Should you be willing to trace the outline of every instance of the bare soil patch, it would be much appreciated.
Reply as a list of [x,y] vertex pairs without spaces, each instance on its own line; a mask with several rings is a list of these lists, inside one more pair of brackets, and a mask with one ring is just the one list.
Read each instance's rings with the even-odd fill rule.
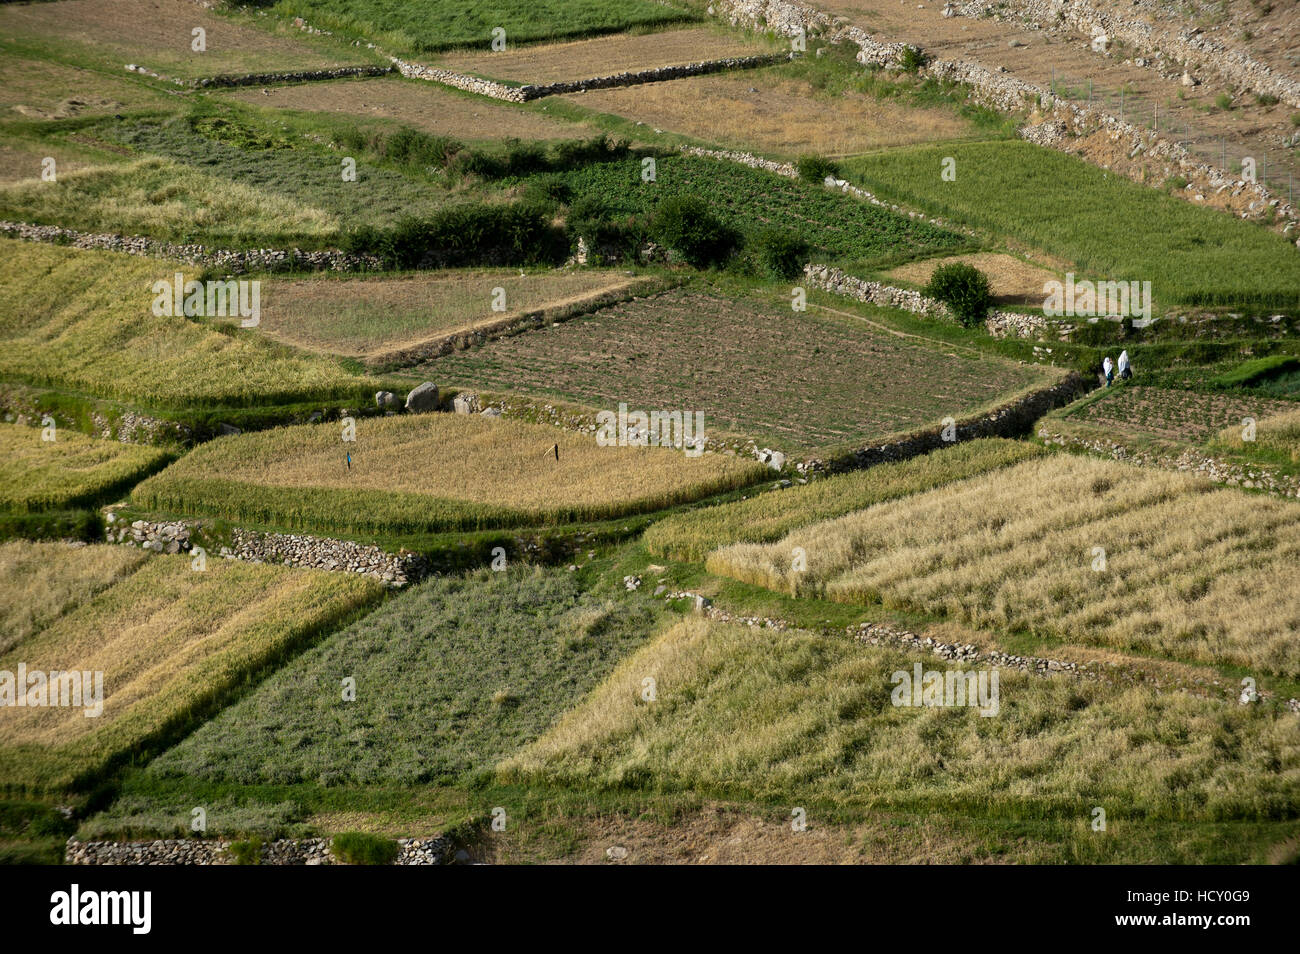
[[770,68],[731,74],[713,74],[639,86],[591,91],[565,97],[576,104],[728,147],[761,150],[789,156],[810,152],[831,156],[841,156],[897,146],[958,138],[971,134],[970,124],[946,110],[913,108],[859,94],[848,94],[833,98],[818,94],[806,81],[782,78],[778,69]]
[[[110,4],[93,0],[59,0],[50,3],[10,4],[0,8],[0,37],[79,48],[88,58],[116,70],[134,62],[166,75],[187,78],[227,73],[325,68],[371,61],[360,53],[346,61],[286,31],[278,35],[221,17],[188,0],[114,0]],[[191,49],[194,28],[205,30],[206,51],[197,52]]]
[[468,52],[449,55],[437,63],[443,67],[493,78],[524,83],[540,84],[575,80],[727,58],[750,56],[773,51],[773,47],[736,33],[708,27],[699,27],[638,35],[616,35],[578,41],[511,48],[500,52]]
[[623,401],[632,409],[688,409],[704,413],[706,433],[748,434],[787,451],[837,447],[931,424],[949,415],[958,418],[1047,379],[1040,369],[900,339],[855,318],[818,312],[792,313],[787,300],[733,299],[715,293],[678,289],[651,297],[637,298],[566,322],[437,359],[425,368],[435,379],[488,389],[555,397],[594,407],[615,408]]
[[515,106],[481,97],[471,97],[451,92],[432,83],[394,78],[380,78],[238,90],[227,95],[253,104],[291,109],[336,113],[398,121],[425,132],[471,140],[503,139],[512,137],[526,140],[582,138],[592,132],[589,126],[548,117],[536,108]]
[[[313,351],[356,357],[379,356],[436,336],[502,320],[529,311],[560,306],[630,285],[635,281],[622,272],[601,270],[557,271],[525,275],[518,271],[478,270],[384,279],[312,279],[270,282],[264,294],[260,329],[277,340]],[[494,311],[492,307],[495,288],[503,289],[505,311]]]
[[976,267],[988,276],[995,301],[1002,304],[1040,304],[1044,297],[1043,284],[1058,277],[1058,272],[1005,253],[975,253],[908,263],[887,273],[889,277],[924,286],[938,266],[960,262]]
[[1296,408],[1296,403],[1227,394],[1210,394],[1154,387],[1123,387],[1113,393],[1082,408],[1072,417],[1091,424],[1115,428],[1117,436],[1135,432],[1171,440],[1198,443],[1209,439],[1222,429],[1231,426],[1240,426],[1243,418],[1250,417],[1258,420]]

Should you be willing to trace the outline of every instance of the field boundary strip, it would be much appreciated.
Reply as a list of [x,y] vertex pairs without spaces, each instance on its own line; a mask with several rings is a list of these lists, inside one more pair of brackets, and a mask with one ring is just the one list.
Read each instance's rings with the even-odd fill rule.
[[198,89],[277,85],[292,83],[329,81],[346,78],[385,76],[396,72],[395,66],[362,66],[340,67],[315,70],[283,71],[243,74],[224,74],[187,80],[171,77],[136,64],[128,64],[125,69],[180,86]]
[[522,103],[549,96],[593,90],[633,86],[716,73],[758,68],[775,65],[794,59],[798,54],[790,52],[777,54],[762,54],[705,61],[547,84],[528,84],[516,86],[453,70],[408,62],[396,57],[389,57],[403,77],[434,82],[503,101]]

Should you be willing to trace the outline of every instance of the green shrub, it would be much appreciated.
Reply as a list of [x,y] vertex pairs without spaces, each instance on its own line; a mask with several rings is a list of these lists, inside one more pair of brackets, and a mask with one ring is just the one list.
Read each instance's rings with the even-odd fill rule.
[[801,178],[807,181],[820,184],[829,176],[839,177],[838,167],[831,161],[821,156],[814,154],[807,154],[799,157],[796,162],[796,167]]
[[1219,93],[1215,100],[1216,106],[1221,109],[1226,110],[1231,109],[1233,100],[1231,96],[1227,93]]
[[708,204],[702,199],[695,196],[681,196],[665,199],[656,210],[651,225],[652,234],[656,240],[674,252],[690,265],[697,267],[708,267],[722,264],[733,254],[740,244],[740,237],[734,229],[713,215]]
[[562,232],[552,226],[547,209],[534,203],[521,202],[509,205],[467,203],[446,208],[425,219],[406,217],[388,230],[365,225],[346,233],[341,244],[347,252],[379,255],[388,267],[405,269],[468,266],[559,263],[567,252],[567,240]]
[[446,166],[452,156],[464,149],[458,141],[450,137],[431,135],[408,127],[404,127],[377,141],[375,150],[385,158],[398,163],[417,167]]
[[565,140],[552,145],[550,156],[550,167],[557,171],[564,171],[592,163],[625,159],[630,153],[630,145],[623,140],[611,139],[607,134],[603,134],[584,140]]
[[755,237],[753,243],[754,255],[763,270],[771,277],[782,279],[792,279],[799,275],[808,260],[809,247],[807,242],[799,236],[783,229],[775,228],[767,228],[760,231]]
[[399,845],[392,839],[364,833],[350,832],[337,835],[332,839],[331,852],[343,862],[353,865],[389,865],[395,861],[399,852]]
[[1278,104],[1280,100],[1278,96],[1271,94],[1256,94],[1256,101],[1259,106],[1267,108]]
[[992,303],[988,278],[976,268],[966,263],[956,262],[936,267],[924,289],[925,294],[944,303],[963,326],[976,328],[982,324]]
[[261,865],[261,856],[264,842],[258,837],[252,837],[246,840],[232,842],[228,850],[234,865]]
[[602,256],[613,256],[623,259],[634,259],[647,238],[647,229],[643,219],[634,215],[620,215],[600,195],[588,195],[580,198],[571,205],[566,223],[569,231],[575,240],[580,236],[590,251]]
[[542,207],[553,208],[560,204],[567,203],[571,197],[571,189],[564,177],[554,173],[548,173],[531,178],[526,185],[522,197],[523,201]]
[[904,47],[899,56],[899,64],[905,72],[913,73],[917,72],[926,65],[927,59],[924,53],[919,49],[910,45]]

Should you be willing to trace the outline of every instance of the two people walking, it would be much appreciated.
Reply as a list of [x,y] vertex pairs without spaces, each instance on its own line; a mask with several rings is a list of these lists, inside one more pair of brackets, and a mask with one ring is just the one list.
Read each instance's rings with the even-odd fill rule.
[[1119,355],[1117,368],[1108,354],[1103,360],[1103,370],[1107,387],[1112,386],[1117,369],[1121,380],[1128,380],[1132,375],[1130,360],[1126,350]]

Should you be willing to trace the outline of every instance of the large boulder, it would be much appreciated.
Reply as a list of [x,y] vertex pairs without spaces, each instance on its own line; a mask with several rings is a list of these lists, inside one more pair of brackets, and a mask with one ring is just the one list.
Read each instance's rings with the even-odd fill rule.
[[429,412],[438,410],[439,404],[439,396],[437,387],[430,382],[424,382],[409,392],[406,399],[405,406],[407,411],[415,413]]
[[378,391],[375,395],[375,402],[377,407],[381,409],[389,409],[395,406],[396,402],[396,398],[392,391]]
[[455,413],[460,414],[478,414],[481,410],[481,403],[478,394],[473,392],[460,392],[453,398],[453,408]]

